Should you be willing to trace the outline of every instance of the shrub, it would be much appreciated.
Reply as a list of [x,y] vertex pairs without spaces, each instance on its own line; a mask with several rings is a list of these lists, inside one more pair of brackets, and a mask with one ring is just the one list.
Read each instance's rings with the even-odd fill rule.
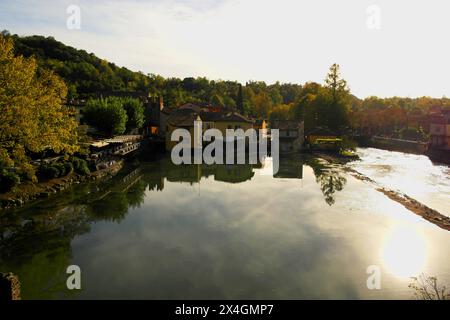
[[79,169],[79,167],[80,159],[76,157],[73,157],[71,160],[71,162],[75,171]]
[[87,162],[85,160],[75,157],[72,158],[73,169],[74,169],[76,173],[83,175],[86,175],[90,173]]
[[8,171],[3,169],[0,174],[0,192],[7,192],[9,191],[20,183],[20,177],[16,174],[12,172],[8,172]]
[[73,164],[71,162],[68,162],[64,163],[64,165],[66,174],[69,174],[73,172],[74,168]]
[[44,165],[39,168],[39,176],[42,178],[46,179],[50,179],[57,178],[60,174],[59,168],[53,165]]
[[88,165],[86,161],[82,160],[82,163],[81,161],[80,166],[77,172],[78,173],[82,175],[86,175],[90,174],[90,171]]
[[59,171],[59,176],[62,177],[66,175],[67,174],[66,171],[65,165],[62,163],[58,163],[54,165]]

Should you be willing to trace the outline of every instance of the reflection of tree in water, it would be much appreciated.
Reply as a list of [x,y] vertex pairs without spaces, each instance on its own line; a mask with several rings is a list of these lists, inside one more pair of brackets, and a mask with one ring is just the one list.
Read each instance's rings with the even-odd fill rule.
[[3,215],[0,221],[0,272],[12,272],[18,275],[21,282],[22,298],[27,299],[55,299],[69,297],[80,292],[66,290],[66,268],[73,263],[71,242],[78,235],[90,232],[90,224],[95,221],[111,221],[117,223],[121,222],[133,208],[138,208],[144,203],[146,190],[159,191],[164,190],[164,181],[198,183],[202,177],[214,176],[216,180],[235,182],[250,180],[253,176],[252,168],[248,166],[174,166],[169,159],[140,165],[141,171],[134,168],[125,169],[116,177],[106,180],[83,184],[57,195],[50,200],[45,200],[32,203],[7,215]]
[[66,283],[67,276],[66,269],[71,263],[72,256],[71,247],[71,241],[77,235],[89,232],[90,228],[83,206],[74,206],[69,208],[62,208],[50,212],[38,209],[30,218],[20,213],[6,218],[6,222],[0,230],[0,271],[7,272],[11,271],[18,275],[21,282],[21,294],[23,299],[54,299],[72,297],[80,292],[67,290]]
[[87,211],[90,216],[92,216],[93,220],[103,220],[108,221],[119,222],[123,220],[128,212],[128,202],[126,194],[116,192],[108,195],[102,199],[96,200],[87,206]]
[[132,188],[128,191],[127,196],[128,203],[130,208],[134,209],[138,208],[144,203],[145,197],[145,192],[147,188],[147,185],[143,179],[139,179]]
[[336,169],[332,168],[332,167],[321,162],[317,158],[308,159],[307,163],[313,170],[316,178],[316,182],[319,184],[324,197],[326,203],[331,206],[335,203],[334,195],[336,191],[342,191],[347,181],[345,177]]

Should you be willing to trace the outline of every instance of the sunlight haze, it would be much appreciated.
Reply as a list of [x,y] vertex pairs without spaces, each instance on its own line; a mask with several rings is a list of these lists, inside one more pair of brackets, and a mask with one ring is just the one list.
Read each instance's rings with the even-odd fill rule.
[[[20,1],[2,0],[0,4],[0,27],[21,35],[36,34],[53,37],[62,42],[133,70],[173,77],[204,76],[211,79],[236,80],[242,82],[250,80],[301,83],[313,81],[322,83],[330,65],[336,62],[341,65],[342,75],[348,82],[353,94],[361,98],[373,95],[382,96],[429,96],[436,97],[449,96],[450,46],[448,40],[450,28],[450,4],[446,0],[418,1],[374,1],[348,0],[343,2],[330,0],[308,1],[227,0],[209,1],[190,0],[116,1]],[[70,30],[66,27],[67,7],[73,4],[81,7],[81,30]],[[380,9],[380,29],[371,29],[366,25],[370,14],[366,11],[373,4]]]

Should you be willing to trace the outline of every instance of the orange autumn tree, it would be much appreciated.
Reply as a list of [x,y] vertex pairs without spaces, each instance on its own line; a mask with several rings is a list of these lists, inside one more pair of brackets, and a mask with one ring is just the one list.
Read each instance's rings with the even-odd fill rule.
[[64,104],[67,88],[64,82],[52,72],[46,70],[38,69],[35,59],[19,56],[15,57],[13,52],[14,46],[11,38],[0,35],[0,167],[14,167],[18,173],[31,179],[35,178],[35,172],[29,157],[30,152],[37,153],[50,149],[58,153],[71,154],[78,150],[77,139],[77,124],[70,111]]

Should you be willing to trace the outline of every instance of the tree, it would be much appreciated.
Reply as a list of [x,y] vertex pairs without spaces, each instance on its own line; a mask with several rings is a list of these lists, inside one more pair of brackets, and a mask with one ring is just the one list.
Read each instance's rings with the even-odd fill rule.
[[291,111],[292,113],[292,106],[290,105],[282,104],[273,108],[270,114],[270,121],[279,120],[288,120],[292,118]]
[[236,105],[237,109],[242,115],[244,112],[244,104],[243,97],[242,86],[240,83],[239,85],[237,98]]
[[77,123],[72,115],[71,110],[64,105],[65,98],[67,93],[67,88],[64,82],[52,72],[42,69],[38,71],[36,59],[19,56],[15,57],[13,53],[13,42],[11,38],[0,35],[0,161],[2,166],[7,167],[13,166],[28,178],[35,179],[35,170],[31,163],[29,153],[39,153],[49,149],[57,153],[64,153],[71,154],[78,150],[77,139]]
[[330,70],[325,80],[325,88],[327,88],[331,96],[331,103],[327,106],[326,111],[327,115],[324,115],[325,121],[329,128],[335,130],[342,130],[342,128],[347,127],[349,123],[348,119],[348,115],[350,107],[350,98],[349,91],[347,84],[345,80],[341,78],[340,73],[340,68],[338,64],[333,64],[330,68]]
[[84,118],[87,124],[94,126],[100,131],[110,136],[125,133],[128,117],[126,112],[123,107],[120,99],[116,97],[110,97],[102,99],[89,99],[84,110]]
[[138,128],[138,129],[142,127],[144,123],[144,107],[142,103],[139,99],[129,97],[121,99],[122,105],[126,112],[127,116],[127,121],[126,128],[128,132],[134,129]]
[[220,107],[224,107],[224,102],[222,98],[219,94],[215,94],[211,97],[211,101],[210,101],[212,105]]
[[234,109],[236,108],[236,104],[235,100],[228,96],[224,96],[223,99],[223,103],[225,107],[228,107]]
[[450,293],[447,286],[439,284],[437,278],[428,276],[422,273],[417,277],[412,277],[412,282],[407,286],[414,291],[414,295],[417,299],[424,300],[450,300]]

